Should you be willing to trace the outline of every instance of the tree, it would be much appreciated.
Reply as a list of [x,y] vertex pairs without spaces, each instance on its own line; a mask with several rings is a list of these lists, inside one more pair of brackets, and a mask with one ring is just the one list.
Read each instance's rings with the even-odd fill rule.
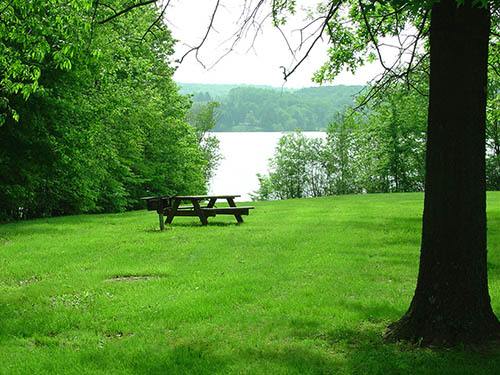
[[[426,125],[427,98],[421,96],[413,90],[409,90],[404,84],[395,84],[391,87],[386,89],[376,102],[370,103],[362,113],[351,113],[350,117],[356,118],[359,130],[357,134],[357,147],[354,151],[360,165],[357,174],[363,188],[367,192],[397,192],[422,191],[424,184]],[[359,102],[364,101],[364,97],[360,97]]]
[[[291,192],[300,191],[303,197],[358,193],[362,192],[375,193],[422,191],[424,183],[426,105],[427,99],[408,89],[405,85],[399,84],[387,90],[378,102],[361,111],[348,110],[344,115],[338,116],[328,126],[326,140],[305,138],[301,133],[287,135],[281,139],[274,155],[270,160],[269,177],[258,175],[260,186],[255,198],[263,200],[268,199],[283,199],[299,197]],[[301,184],[301,189],[289,189],[291,183]],[[362,95],[358,100],[364,100]]]
[[188,121],[195,129],[199,147],[202,152],[206,164],[204,170],[205,179],[208,181],[213,177],[214,173],[222,158],[222,156],[219,151],[219,140],[214,136],[208,134],[208,132],[216,126],[218,114],[217,111],[220,107],[220,103],[215,101],[208,101],[203,104],[193,105],[187,117]]
[[[71,59],[72,69],[61,70],[55,57],[47,54],[40,64],[39,88],[27,98],[14,93],[6,97],[19,114],[17,123],[10,116],[0,130],[0,220],[95,212],[122,211],[140,206],[139,197],[147,195],[188,194],[203,194],[207,187],[206,172],[209,166],[204,153],[200,148],[197,130],[186,122],[186,117],[190,104],[187,97],[179,95],[177,86],[172,80],[173,69],[170,61],[174,43],[164,23],[155,24],[154,33],[144,33],[158,19],[159,13],[155,7],[141,7],[132,12],[126,12],[93,30],[90,46],[84,25],[73,28],[64,41],[75,47]],[[89,19],[95,13],[96,19],[108,19],[110,11],[98,9],[78,14],[84,19]],[[48,41],[50,48],[61,41],[52,36]],[[50,13],[46,3],[42,8]]]
[[469,0],[458,6],[454,0],[443,0],[432,6],[430,33],[430,92],[428,116],[428,134],[426,164],[426,180],[420,265],[416,291],[408,311],[400,320],[391,326],[388,336],[397,339],[422,340],[423,343],[452,344],[459,342],[478,342],[500,337],[500,324],[491,307],[487,279],[485,146],[486,100],[488,46],[490,27],[490,14],[488,8],[475,6]]
[[307,137],[299,131],[282,136],[279,140],[273,156],[270,160],[270,168],[269,175],[265,176],[258,174],[259,184],[259,188],[252,197],[256,200],[281,199],[287,199],[311,197],[316,197],[326,195],[328,186],[327,174],[324,165],[324,143],[322,139],[310,138]]
[[325,155],[325,167],[329,186],[328,191],[329,194],[344,194],[357,193],[362,191],[363,185],[359,182],[360,168],[360,159],[357,152],[359,144],[360,131],[359,124],[351,113],[347,113],[347,115],[342,115],[328,125]]
[[[67,71],[72,68],[72,60],[78,48],[83,47],[80,42],[84,41],[90,44],[97,24],[103,25],[136,9],[155,3],[159,0],[134,0],[130,1],[114,0],[106,4],[91,0],[68,1],[64,0],[35,0],[31,1],[19,0],[0,0],[0,50],[1,54],[0,63],[0,126],[10,117],[16,120],[20,119],[16,109],[11,104],[10,95],[20,94],[26,99],[40,88],[41,67],[46,59],[52,59],[58,69]],[[151,22],[145,29],[146,33],[150,32],[159,19]]]

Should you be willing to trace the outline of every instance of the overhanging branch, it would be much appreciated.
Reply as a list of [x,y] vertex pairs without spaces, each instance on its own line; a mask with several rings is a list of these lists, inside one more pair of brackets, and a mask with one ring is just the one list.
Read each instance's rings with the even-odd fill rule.
[[198,53],[200,49],[203,45],[207,39],[208,35],[209,35],[213,28],[214,19],[220,4],[220,0],[217,0],[217,2],[215,6],[212,14],[210,18],[210,23],[204,36],[202,40],[197,46],[193,47],[186,52],[181,58],[178,63],[182,63],[187,56],[191,53],[195,51],[196,51],[195,55],[198,62],[205,68],[205,65],[200,61],[198,57]]
[[156,2],[159,0],[150,0],[148,1],[143,2],[135,4],[134,4],[126,8],[103,20],[98,22],[98,24],[103,24],[108,22],[114,19],[115,18],[120,16],[136,8],[148,5]]

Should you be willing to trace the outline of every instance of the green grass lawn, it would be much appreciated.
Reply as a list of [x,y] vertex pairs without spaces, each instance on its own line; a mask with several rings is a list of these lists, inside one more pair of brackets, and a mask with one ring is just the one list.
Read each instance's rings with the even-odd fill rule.
[[[141,211],[118,214],[88,215],[37,220],[0,226],[0,374],[369,374],[500,374],[500,350],[485,351],[421,349],[405,344],[386,344],[381,338],[386,326],[404,314],[411,300],[417,277],[423,194],[389,194],[334,197],[257,203],[241,226],[230,216],[210,218],[208,226],[201,226],[197,218],[176,218],[167,231],[159,232],[156,212]],[[494,311],[500,316],[500,193],[488,193],[488,231],[490,292]]]

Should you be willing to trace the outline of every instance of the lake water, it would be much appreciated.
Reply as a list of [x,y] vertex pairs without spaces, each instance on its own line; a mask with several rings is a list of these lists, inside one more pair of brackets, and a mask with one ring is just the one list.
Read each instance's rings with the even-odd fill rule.
[[[259,185],[256,173],[267,174],[268,170],[268,160],[273,156],[278,140],[286,133],[276,132],[215,132],[210,134],[214,136],[220,141],[220,152],[224,158],[221,162],[210,185],[209,194],[238,194],[242,196],[237,201],[250,201],[251,199],[249,194],[257,190]],[[309,137],[325,137],[325,132],[304,132],[303,134]]]

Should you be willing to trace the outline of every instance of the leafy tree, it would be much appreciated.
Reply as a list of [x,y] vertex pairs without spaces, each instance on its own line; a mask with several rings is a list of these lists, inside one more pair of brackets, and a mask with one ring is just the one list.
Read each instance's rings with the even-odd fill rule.
[[[329,124],[326,141],[308,138],[300,133],[288,135],[282,138],[271,161],[269,176],[259,176],[260,186],[257,196],[260,199],[283,199],[301,196],[313,196],[373,192],[422,191],[424,182],[425,117],[426,98],[408,90],[403,85],[399,84],[386,91],[384,98],[363,113],[350,110]],[[291,180],[303,185],[299,195],[289,192],[298,190],[290,189],[285,181]],[[309,149],[303,151],[302,146]],[[308,166],[302,166],[306,161]]]
[[328,193],[338,195],[356,193],[363,191],[363,185],[359,178],[362,167],[359,149],[360,143],[360,137],[362,133],[359,122],[356,121],[355,114],[347,112],[347,115],[339,116],[336,121],[330,123],[327,130],[327,136],[326,149],[324,153],[326,174],[329,186]]
[[218,115],[217,111],[220,107],[220,103],[215,101],[209,101],[200,105],[194,105],[190,112],[188,114],[188,121],[195,129],[200,149],[202,152],[206,165],[204,169],[205,180],[209,181],[213,177],[214,173],[222,158],[222,156],[219,151],[219,140],[214,136],[208,134],[209,131],[214,129],[216,125]]
[[389,337],[421,340],[425,343],[454,344],[460,342],[483,341],[500,338],[500,323],[491,308],[487,279],[485,147],[486,97],[488,50],[488,42],[490,30],[490,10],[485,6],[473,5],[471,0],[457,6],[456,1],[444,0],[432,6],[430,29],[430,91],[428,117],[425,196],[420,267],[416,290],[408,311],[401,320],[391,326]]
[[72,42],[75,29],[81,30],[84,26],[89,30],[90,24],[75,15],[79,12],[87,13],[90,9],[92,4],[92,0],[85,0],[68,2],[60,0],[52,0],[48,5],[46,1],[38,0],[33,1],[15,0],[1,0],[0,5],[0,50],[2,58],[0,60],[0,99],[1,105],[0,126],[4,123],[9,115],[16,120],[20,117],[11,103],[8,96],[19,93],[26,99],[39,87],[39,81],[41,74],[40,66],[47,57],[52,58],[57,67],[64,70],[71,69],[71,58],[75,51],[75,46]]
[[326,176],[322,163],[323,161],[320,155],[324,152],[322,139],[308,138],[298,130],[297,132],[288,134],[281,137],[276,147],[274,155],[270,160],[270,171],[268,176],[258,175],[260,185],[259,189],[252,197],[257,200],[276,199],[286,199],[324,196],[327,185]]
[[[160,194],[197,194],[206,192],[208,161],[200,148],[197,130],[185,121],[190,104],[187,98],[178,94],[178,89],[172,79],[173,70],[169,63],[173,42],[169,32],[163,23],[155,23],[159,15],[155,7],[138,7],[134,13],[127,12],[92,30],[92,43],[85,37],[86,27],[74,28],[64,41],[76,47],[71,58],[72,69],[65,71],[60,69],[57,58],[48,54],[40,64],[39,88],[26,101],[21,95],[11,94],[8,99],[20,114],[18,124],[9,117],[0,129],[0,202],[0,218],[37,217],[85,212],[116,211],[138,207],[138,198],[145,195]],[[84,18],[108,19],[110,10],[93,9],[78,16]],[[121,1],[109,5],[120,9]],[[144,33],[153,24],[154,33]],[[46,12],[49,4],[39,4]],[[59,43],[56,38],[49,43]]]
[[[491,13],[498,11],[493,2],[488,9],[486,2],[443,0],[439,2],[403,2],[399,3],[377,2],[367,4],[362,1],[351,3],[349,17],[354,25],[352,29],[338,21],[343,13],[337,12],[327,31],[335,43],[329,53],[331,59],[317,76],[319,80],[333,78],[341,66],[347,65],[353,68],[360,65],[369,51],[365,46],[376,44],[379,37],[399,34],[404,24],[414,24],[422,35],[429,34],[430,78],[427,142],[425,195],[421,255],[418,281],[414,297],[406,314],[389,328],[388,338],[407,339],[428,344],[454,344],[460,342],[482,341],[500,337],[500,324],[491,307],[487,281],[485,191],[485,135],[486,83]],[[431,18],[428,30],[426,19],[430,11]],[[406,70],[411,74],[411,64]]]
[[363,188],[368,192],[383,192],[422,191],[424,186],[424,179],[426,126],[426,98],[413,91],[409,90],[400,83],[385,91],[384,96],[371,106],[369,112],[365,115],[357,117],[362,129],[359,133],[357,149],[359,164],[364,166],[360,172]]
[[[20,119],[16,109],[11,104],[10,95],[20,94],[26,99],[40,87],[40,79],[42,72],[41,66],[45,64],[45,59],[51,59],[57,68],[64,71],[70,70],[74,63],[73,59],[79,47],[88,51],[88,47],[82,42],[91,43],[96,23],[103,24],[117,18],[134,10],[154,3],[158,0],[134,0],[130,1],[120,0],[114,0],[103,4],[98,1],[88,0],[67,1],[63,0],[0,0],[0,50],[2,58],[0,58],[0,127],[9,116],[15,120]],[[158,23],[156,18],[153,22]]]

